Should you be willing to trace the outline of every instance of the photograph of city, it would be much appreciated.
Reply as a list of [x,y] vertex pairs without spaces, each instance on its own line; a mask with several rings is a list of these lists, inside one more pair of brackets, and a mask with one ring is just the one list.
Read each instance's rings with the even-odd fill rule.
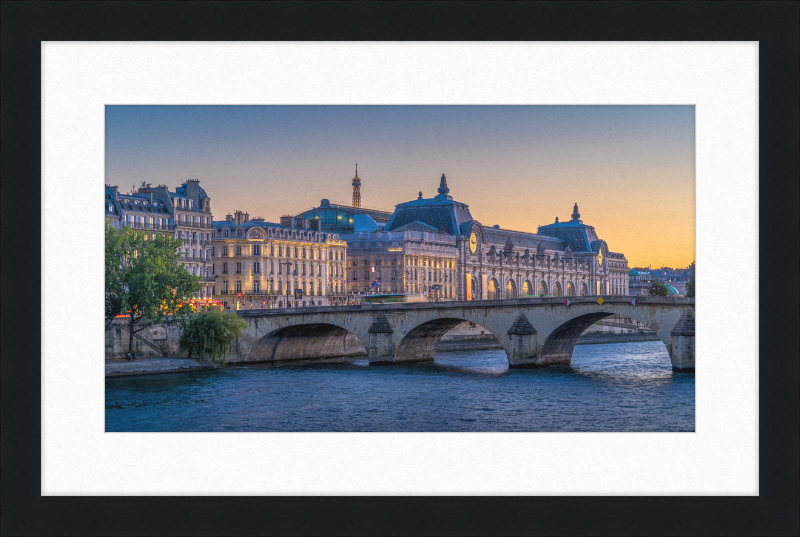
[[105,111],[105,428],[106,432],[689,432],[695,431],[695,106],[643,105],[552,106],[177,106],[107,105]]

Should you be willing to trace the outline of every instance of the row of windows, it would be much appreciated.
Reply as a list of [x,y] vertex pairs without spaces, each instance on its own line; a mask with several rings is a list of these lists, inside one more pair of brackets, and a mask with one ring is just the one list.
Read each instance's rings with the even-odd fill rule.
[[143,223],[145,228],[161,229],[168,229],[172,223],[172,219],[142,216],[126,214],[125,217],[125,222],[128,227],[136,226],[141,228]]
[[[287,267],[286,273],[296,276],[304,276],[309,275],[314,276],[315,269],[314,265],[299,264],[295,263],[291,273]],[[261,262],[254,262],[252,266],[252,273],[257,274],[261,273]],[[235,270],[237,274],[242,274],[242,262],[235,262]],[[340,270],[338,266],[332,267],[333,277],[340,277]],[[269,262],[264,265],[268,268],[270,274],[274,274],[274,266],[273,262]],[[222,262],[222,274],[228,274],[228,262]],[[278,274],[282,275],[284,271],[284,265],[278,262]],[[316,265],[316,276],[321,276],[322,269],[322,265]]]
[[[446,273],[439,275],[440,273],[428,271],[426,281],[436,283],[452,283],[454,276],[452,273]],[[367,271],[363,271],[363,280],[380,279],[381,275],[380,271],[373,272]],[[352,271],[351,275],[353,281],[358,281],[360,275],[359,271]],[[419,278],[419,274],[415,268],[411,273],[411,278],[415,280]],[[397,277],[396,271],[391,271],[390,276],[392,279]],[[423,271],[422,276],[425,277],[426,273]]]
[[178,214],[178,224],[182,224],[185,225],[191,223],[198,224],[211,225],[212,221],[212,217],[201,217],[189,215]]
[[[276,231],[271,229],[267,232],[272,238],[310,240],[318,240],[320,237],[316,231],[295,231],[294,233],[290,233],[291,230],[282,230]],[[246,234],[246,230],[240,229],[232,230],[226,227],[216,229],[216,237],[219,238],[244,237]],[[321,237],[323,240],[328,238],[328,234],[322,232]],[[336,235],[331,235],[330,238],[336,238]],[[257,239],[262,238],[259,236],[254,237]]]
[[[297,248],[277,246],[277,257],[282,257],[302,259],[324,259],[324,251],[320,249],[316,249]],[[237,245],[231,247],[224,245],[220,247],[220,257],[228,257],[232,250],[236,256],[249,255],[256,256],[261,256],[262,252],[262,245],[251,245],[252,254],[247,254],[247,246]],[[336,261],[343,260],[344,252],[336,250],[331,252],[332,258]],[[269,256],[275,257],[276,247],[272,244],[269,248]],[[216,256],[216,247],[212,247],[212,256]],[[265,246],[264,252],[267,251]]]
[[[221,294],[226,295],[232,291],[245,294],[250,292],[257,293],[266,292],[278,294],[282,294],[285,289],[282,281],[270,282],[269,289],[263,288],[260,281],[256,280],[252,282],[253,287],[250,289],[244,289],[241,281],[236,281],[233,288],[229,289],[229,283],[226,281],[221,282]],[[299,288],[304,294],[313,295],[324,295],[321,281],[316,283],[316,287],[313,283],[303,282]],[[332,293],[340,294],[342,290],[341,284],[336,284],[331,286]],[[288,287],[288,282],[285,288],[291,291],[294,289]],[[217,294],[216,287],[213,294]]]
[[206,278],[210,277],[210,269],[206,267],[205,271],[201,268],[199,269],[195,266],[189,267],[191,266],[187,266],[185,267],[187,271],[194,275],[201,276],[201,278],[204,274]]
[[174,198],[175,206],[176,208],[185,209],[191,210],[195,208],[194,200],[181,198]]
[[[210,260],[209,256],[202,250],[192,249],[191,252],[191,257],[203,257]],[[190,253],[189,254],[190,250],[188,248],[185,250],[179,250],[179,253],[184,256],[189,257]]]
[[[434,258],[424,258],[420,259],[415,257],[410,257],[406,259],[409,266],[416,266],[436,268],[453,269],[455,268],[455,261],[451,260],[441,260]],[[362,265],[370,265],[370,260],[365,257],[362,261]],[[374,262],[376,266],[381,266],[383,261],[379,259]],[[390,260],[392,265],[396,265],[398,261],[396,257]],[[358,260],[354,259],[352,261],[352,266],[356,266],[359,264]],[[390,264],[387,259],[386,266]]]
[[[198,233],[196,232],[188,233],[190,232],[177,231],[177,238],[187,240],[191,239],[192,240],[198,240]],[[200,240],[210,241],[210,233],[200,233],[199,236]]]

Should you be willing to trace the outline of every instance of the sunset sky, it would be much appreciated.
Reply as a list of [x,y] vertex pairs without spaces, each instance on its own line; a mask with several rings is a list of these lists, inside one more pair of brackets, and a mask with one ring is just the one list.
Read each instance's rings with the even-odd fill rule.
[[686,267],[695,257],[695,115],[693,106],[106,106],[106,183],[118,185],[123,193],[144,182],[167,184],[172,191],[187,178],[198,178],[209,196],[216,221],[238,209],[277,223],[281,214],[294,214],[319,204],[322,198],[349,203],[352,195],[351,180],[358,162],[363,206],[392,209],[396,204],[415,199],[421,189],[425,198],[434,196],[443,172],[454,199],[469,205],[472,216],[483,224],[534,233],[539,225],[568,220],[577,201],[583,222],[593,226],[612,251],[625,253],[630,266]]

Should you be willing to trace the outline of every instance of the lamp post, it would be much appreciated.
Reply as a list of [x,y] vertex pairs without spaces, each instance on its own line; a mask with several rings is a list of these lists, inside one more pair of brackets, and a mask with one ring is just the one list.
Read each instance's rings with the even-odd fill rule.
[[289,273],[289,268],[294,264],[290,261],[287,261],[283,262],[279,262],[279,265],[283,265],[286,266],[287,274],[286,298],[286,300],[285,307],[289,307],[289,277],[288,279]]
[[273,284],[274,279],[272,277],[268,277],[267,279],[268,291],[269,289],[268,294],[270,301],[270,309],[274,308]]

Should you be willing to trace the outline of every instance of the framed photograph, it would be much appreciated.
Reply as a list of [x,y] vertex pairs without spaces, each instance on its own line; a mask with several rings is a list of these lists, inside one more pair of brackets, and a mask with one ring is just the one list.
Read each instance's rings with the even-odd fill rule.
[[[695,314],[694,310],[695,108],[689,105],[348,105],[105,106],[106,327],[105,432],[475,433],[484,432],[695,432]],[[165,167],[206,172],[173,188],[159,181]],[[345,157],[370,154],[349,174]],[[454,169],[449,177],[424,171],[436,165]],[[537,225],[543,214],[562,212],[562,217]],[[343,168],[341,181],[328,177],[331,167]],[[588,213],[609,212],[591,225]],[[666,221],[671,222],[669,238],[662,238]],[[565,204],[570,195],[583,203]]]
[[[797,343],[779,327],[797,325],[797,281],[775,278],[771,251],[785,250],[790,272],[797,273],[797,52],[796,3],[336,4],[3,4],[4,74],[3,164],[3,532],[10,534],[338,534],[457,533],[783,534],[797,531]],[[210,343],[199,321],[229,323],[231,338]],[[131,239],[135,253],[109,265],[109,246]],[[173,290],[161,298],[149,283],[147,300],[133,296],[147,278]],[[694,264],[701,267],[698,308],[694,304]],[[104,181],[104,213],[93,202]],[[190,366],[190,373],[140,375]],[[109,284],[110,265],[128,271]],[[10,264],[24,250],[34,259]]]

